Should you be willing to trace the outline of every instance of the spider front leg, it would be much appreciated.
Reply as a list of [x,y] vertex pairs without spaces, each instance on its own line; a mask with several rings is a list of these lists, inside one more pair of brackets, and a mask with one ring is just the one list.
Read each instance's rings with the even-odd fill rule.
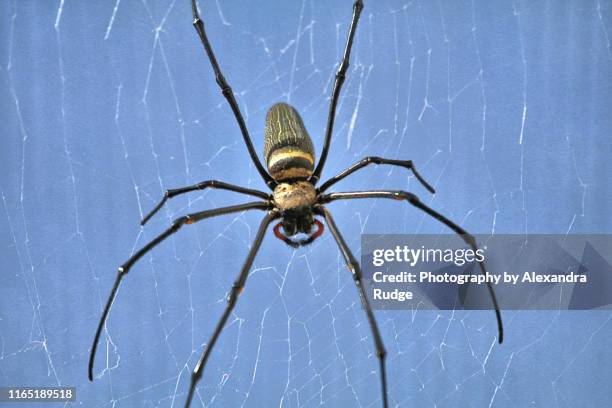
[[[403,191],[360,191],[358,192],[347,192],[324,194],[319,196],[319,204],[328,203],[332,201],[347,199],[380,198],[400,200],[404,200],[408,202],[444,224],[451,229],[457,234],[476,252],[477,248],[475,238],[461,227],[441,214],[421,202],[417,196],[411,193]],[[494,290],[490,283],[487,280],[487,286],[495,311],[498,328],[498,341],[501,345],[504,335],[501,314]],[[484,262],[478,261],[479,267],[482,274],[486,276],[486,271],[484,266]]]
[[321,185],[321,187],[317,190],[321,193],[323,192],[333,185],[356,171],[361,169],[371,164],[385,164],[402,167],[412,171],[413,174],[416,178],[426,189],[432,193],[435,193],[434,188],[429,185],[422,176],[418,173],[411,160],[401,160],[387,159],[375,156],[370,156],[364,158],[339,174],[331,178]]
[[336,225],[330,212],[324,206],[317,206],[316,211],[324,217],[331,233],[337,243],[339,248],[352,275],[359,294],[362,305],[365,310],[373,337],[376,350],[376,355],[379,361],[381,376],[381,381],[383,404],[384,408],[388,407],[387,385],[386,376],[386,366],[385,364],[386,352],[378,326],[366,294],[362,278],[362,272],[359,265]]
[[166,191],[163,197],[159,202],[141,221],[141,225],[145,225],[161,208],[166,202],[169,199],[179,195],[198,190],[203,190],[207,188],[213,188],[226,190],[254,196],[267,200],[271,199],[270,195],[260,191],[231,184],[216,180],[208,180],[193,185],[175,189],[170,189]]
[[226,308],[201,356],[193,371],[188,395],[185,407],[189,408],[191,403],[196,386],[202,375],[209,357],[215,344],[236,304],[238,297],[243,291],[249,272],[255,257],[260,247],[270,222],[281,216],[278,211],[271,211],[263,218],[252,246],[237,278],[234,283],[228,296]]
[[353,7],[353,14],[342,61],[336,74],[327,121],[324,143],[320,158],[315,170],[309,180],[314,184],[318,181],[326,161],[331,142],[335,118],[335,114],[340,92],[344,83],[350,60],[350,55],[357,26],[363,6],[363,0],[355,0]]
[[88,379],[93,382],[93,366],[99,339],[105,324],[122,279],[136,262],[152,249],[168,237],[176,232],[185,224],[192,224],[201,220],[221,215],[244,211],[254,209],[267,210],[271,208],[270,202],[253,202],[249,203],[203,211],[187,215],[176,219],[169,228],[155,238],[138,251],[123,264],[118,269],[118,273],[97,328],[90,353],[88,368]]
[[244,142],[247,148],[249,154],[257,170],[268,186],[272,189],[278,184],[268,173],[262,165],[253,146],[248,130],[232,89],[227,82],[221,71],[205,31],[204,24],[200,17],[197,6],[196,0],[192,0],[192,4],[193,24],[199,36],[206,53],[214,71],[216,81],[233,112],[242,134]]

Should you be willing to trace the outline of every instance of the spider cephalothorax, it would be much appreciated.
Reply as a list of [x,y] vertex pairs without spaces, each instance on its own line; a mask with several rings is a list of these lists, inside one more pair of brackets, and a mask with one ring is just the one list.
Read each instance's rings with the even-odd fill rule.
[[[277,224],[274,228],[275,236],[290,245],[294,247],[311,243],[315,239],[322,234],[323,230],[322,224],[314,218],[313,210],[316,203],[317,197],[315,186],[306,180],[291,180],[293,181],[282,182],[277,185],[273,192],[273,200],[275,207],[281,211],[282,221]],[[300,233],[310,235],[308,238],[299,241],[295,241],[288,238]],[[317,230],[310,236],[314,224],[317,224]],[[284,232],[284,236],[280,231],[281,225]]]
[[[353,7],[353,15],[342,60],[335,77],[322,152],[316,167],[313,144],[296,109],[286,103],[279,103],[272,106],[267,114],[265,125],[264,156],[268,171],[262,165],[253,147],[250,136],[232,90],[223,76],[208,39],[195,2],[192,0],[193,22],[215,74],[216,80],[233,112],[252,161],[267,186],[272,190],[272,194],[215,180],[208,180],[194,185],[166,191],[162,200],[140,221],[143,225],[159,210],[168,199],[178,195],[207,188],[218,188],[257,197],[258,201],[197,212],[177,218],[170,227],[138,251],[119,267],[116,279],[98,325],[91,350],[88,371],[89,379],[93,380],[93,365],[98,342],[121,281],[133,265],[149,251],[169,236],[177,232],[183,225],[190,224],[212,217],[256,209],[266,211],[243,266],[229,293],[227,306],[193,371],[186,403],[186,408],[190,405],[199,380],[214,346],[236,304],[238,297],[243,291],[250,269],[268,228],[272,221],[281,219],[274,229],[275,236],[294,247],[309,244],[323,233],[323,225],[315,216],[323,217],[345,260],[355,282],[371,331],[381,372],[382,405],[388,407],[385,358],[386,354],[381,335],[363,284],[360,266],[344,239],[325,204],[338,200],[372,198],[381,198],[405,201],[441,222],[461,236],[473,250],[477,249],[474,238],[459,226],[441,214],[421,202],[416,195],[405,191],[363,191],[325,194],[326,190],[339,181],[370,164],[384,164],[407,168],[421,184],[433,194],[433,189],[418,173],[410,160],[387,159],[373,156],[366,157],[327,181],[316,187],[326,160],[332,137],[336,106],[349,64],[351,48],[363,5],[362,0],[355,0]],[[503,329],[500,312],[492,287],[487,283],[496,315],[498,325],[499,343],[503,341]],[[306,239],[294,240],[288,238],[300,233],[308,235]],[[479,262],[480,270],[485,273],[484,264]]]

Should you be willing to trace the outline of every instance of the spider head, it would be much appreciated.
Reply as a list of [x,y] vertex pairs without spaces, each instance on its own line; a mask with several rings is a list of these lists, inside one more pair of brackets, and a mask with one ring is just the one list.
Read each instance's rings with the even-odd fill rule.
[[[308,244],[321,235],[323,228],[322,224],[314,218],[313,209],[316,203],[317,194],[314,185],[308,181],[296,181],[292,182],[284,182],[280,183],[275,187],[273,195],[273,201],[276,208],[281,211],[282,217],[282,221],[275,226],[274,231],[276,237],[282,240],[289,245],[295,247]],[[310,236],[302,240],[292,240],[288,238],[301,233]],[[311,234],[313,224],[317,224],[318,230]],[[284,234],[279,230],[282,227]]]

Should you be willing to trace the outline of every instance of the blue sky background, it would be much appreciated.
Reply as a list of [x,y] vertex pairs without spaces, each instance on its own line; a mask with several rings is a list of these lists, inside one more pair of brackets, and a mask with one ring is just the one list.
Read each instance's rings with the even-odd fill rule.
[[[182,407],[190,374],[225,305],[225,295],[240,268],[262,214],[254,212],[223,217],[185,228],[145,257],[126,278],[115,303],[97,357],[93,385],[86,380],[87,359],[95,328],[119,264],[181,214],[250,200],[232,192],[208,191],[174,199],[143,229],[137,223],[167,189],[213,178],[265,190],[248,156],[232,114],[217,87],[191,21],[189,1],[12,1],[0,3],[0,258],[0,386],[76,385],[79,407]],[[334,187],[336,191],[378,188],[407,189],[473,233],[611,233],[612,158],[612,3],[601,1],[451,2],[366,1],[337,118],[333,144],[323,176],[328,178],[368,154],[411,160],[439,192],[432,196],[402,170],[385,167],[368,169]],[[380,407],[379,375],[371,337],[354,285],[330,234],[326,234],[309,247],[295,251],[268,234],[239,303],[215,349],[200,385],[195,407]],[[496,325],[492,312],[377,312],[387,350],[391,407],[574,407],[610,405],[611,312],[505,312],[506,342],[496,345]],[[351,2],[307,0],[292,2],[199,2],[214,49],[244,113],[256,150],[263,151],[263,117],[273,102],[286,101],[297,107],[320,153],[331,87],[350,21]],[[441,233],[449,230],[403,203],[366,200],[330,204],[337,222],[358,256],[361,233]]]

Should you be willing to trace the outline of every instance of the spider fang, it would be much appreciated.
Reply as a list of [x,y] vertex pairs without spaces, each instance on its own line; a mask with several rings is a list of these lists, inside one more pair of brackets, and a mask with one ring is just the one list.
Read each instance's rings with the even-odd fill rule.
[[295,248],[307,245],[311,243],[316,239],[321,236],[324,230],[323,224],[317,219],[312,219],[317,228],[318,229],[307,238],[299,241],[294,241],[284,235],[280,230],[280,229],[283,224],[282,222],[277,223],[273,229],[273,231],[276,237],[291,246]]

